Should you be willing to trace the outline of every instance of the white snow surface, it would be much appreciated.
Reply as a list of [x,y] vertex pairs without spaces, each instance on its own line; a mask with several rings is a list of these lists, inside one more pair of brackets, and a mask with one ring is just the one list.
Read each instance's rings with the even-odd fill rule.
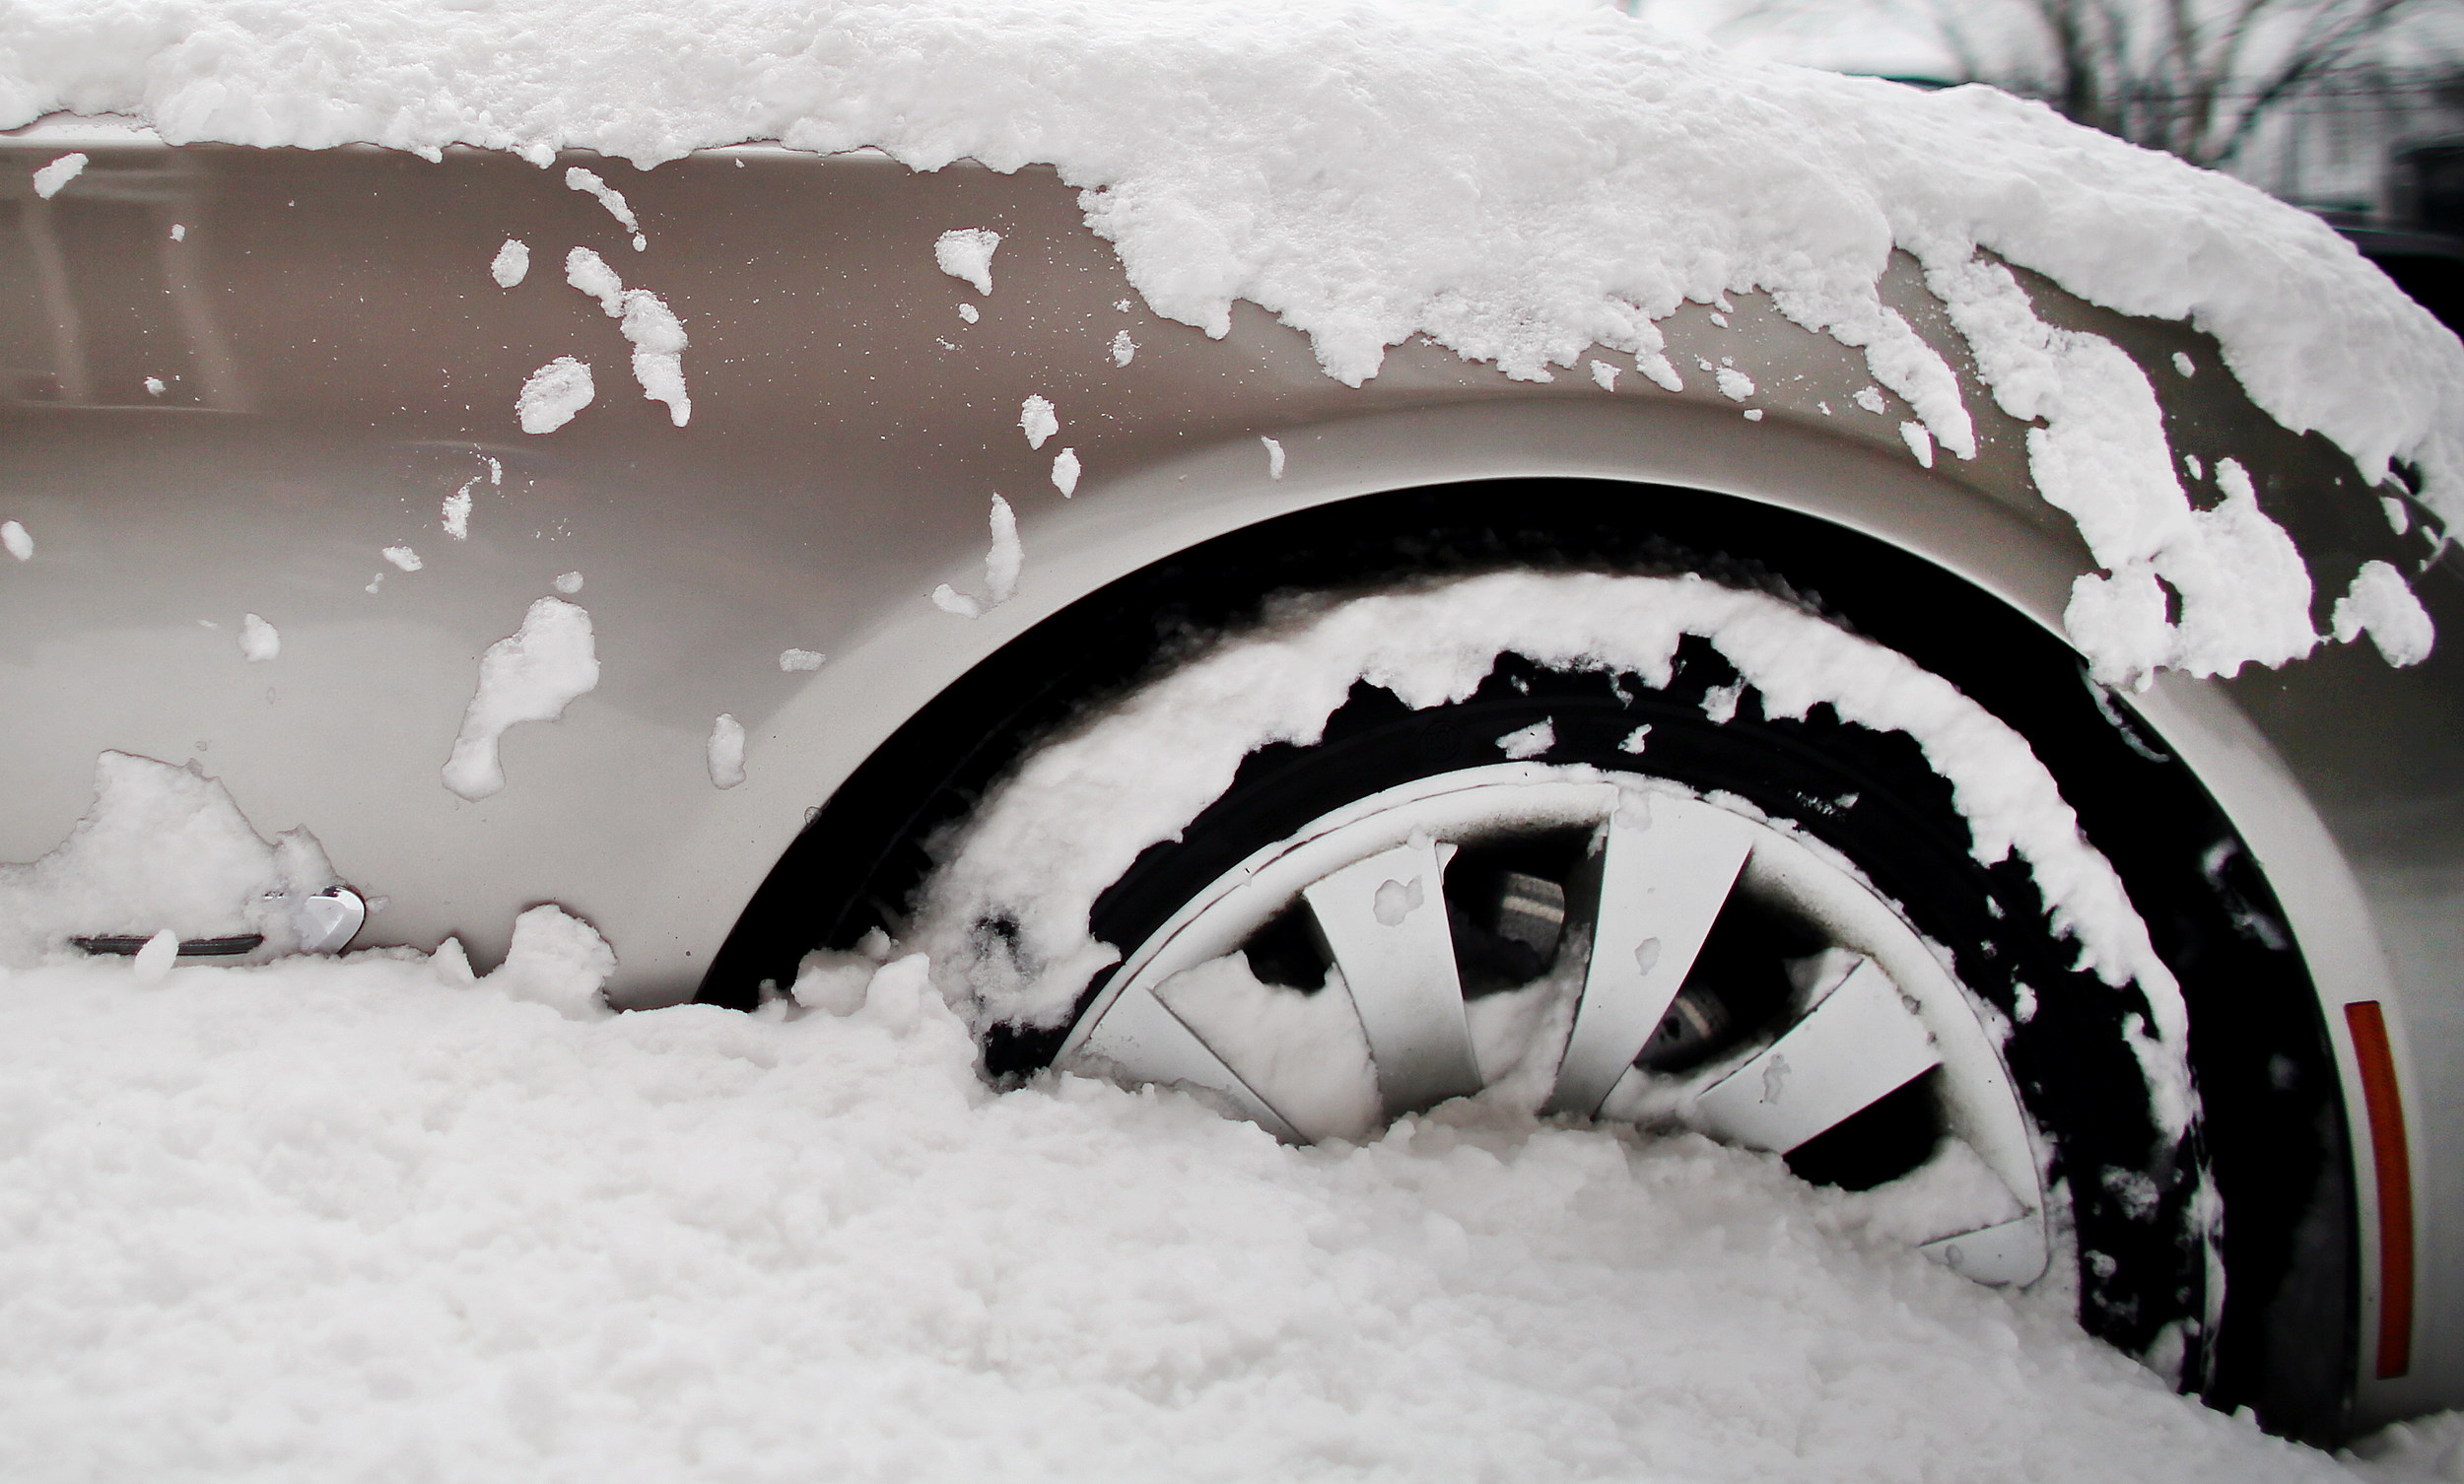
[[[1766,715],[1800,715],[1827,702],[1850,723],[1909,734],[1951,787],[1980,862],[2019,856],[2030,867],[2056,932],[2077,940],[2081,965],[2111,985],[2136,980],[2154,1019],[2135,1042],[2159,1123],[2180,1134],[2196,1108],[2186,1069],[2186,1015],[2177,986],[2108,861],[2081,836],[2075,814],[2022,737],[1951,686],[1897,654],[1768,596],[1699,579],[1504,573],[1327,605],[1301,604],[1187,663],[1029,756],[946,846],[911,941],[933,958],[948,994],[986,1019],[1052,1024],[1066,1015],[1090,975],[1138,944],[1099,944],[1088,935],[1088,909],[1148,844],[1173,838],[1228,787],[1243,757],[1267,742],[1311,743],[1359,679],[1386,688],[1415,710],[1468,697],[1507,651],[1554,668],[1631,673],[1653,687],[1668,684],[1678,640],[1691,633],[1707,640],[1760,692]],[[975,926],[996,916],[1017,924],[1015,943],[997,945]]]
[[[2397,454],[2424,463],[2433,508],[2464,516],[2464,348],[2323,224],[2237,182],[2066,123],[2046,108],[1977,86],[1930,93],[1725,53],[1578,0],[1348,0],[1307,5],[1229,0],[567,0],[373,13],[353,0],[21,0],[0,54],[0,127],[64,109],[138,115],[170,139],[310,146],[366,141],[431,153],[455,143],[509,149],[545,164],[560,147],[593,148],[648,168],[703,147],[769,138],[819,152],[873,146],[920,169],[970,157],[1002,170],[1055,166],[1155,311],[1222,335],[1236,298],[1254,301],[1312,336],[1329,373],[1353,383],[1376,373],[1386,348],[1418,331],[1525,378],[1573,365],[1593,344],[1659,361],[1658,317],[1759,287],[1793,319],[1869,351],[1877,379],[1907,397],[1941,443],[1963,452],[1955,385],[1876,290],[1893,246],[1939,272],[1990,251],[2120,311],[2188,320],[2218,336],[2227,366],[2280,422],[2331,437],[2374,479]],[[935,250],[945,269],[986,289],[990,268],[946,234]]]
[[1683,1136],[1652,1141],[1543,1125],[1410,1118],[1366,1145],[1293,1150],[1184,1096],[1062,1077],[994,1096],[974,1075],[975,1048],[912,957],[851,981],[830,1012],[688,1007],[609,1016],[596,997],[613,958],[586,924],[547,906],[522,915],[506,965],[478,978],[457,944],[238,969],[175,967],[148,986],[124,960],[60,960],[0,978],[0,1476],[266,1482],[444,1478],[475,1484],[666,1484],[675,1480],[1337,1480],[1862,1484],[1958,1477],[2094,1484],[2388,1484],[2430,1479],[2452,1418],[2374,1439],[2384,1464],[2347,1465],[2202,1407],[2077,1330],[2058,1292],[2014,1298],[1964,1281],[1901,1247],[1850,1198],[1794,1181],[1777,1161]]
[[[942,233],[935,242],[935,262],[942,272],[970,284],[981,294],[990,295],[992,291],[991,265],[992,257],[1001,240],[1001,234],[989,229],[961,229]],[[973,323],[972,305],[962,305],[962,312]]]
[[517,632],[491,644],[480,658],[478,681],[443,775],[445,786],[466,800],[477,801],[501,791],[506,784],[500,758],[500,740],[509,727],[525,721],[555,721],[573,700],[594,688],[600,675],[592,628],[586,610],[558,598],[543,597],[531,603]]

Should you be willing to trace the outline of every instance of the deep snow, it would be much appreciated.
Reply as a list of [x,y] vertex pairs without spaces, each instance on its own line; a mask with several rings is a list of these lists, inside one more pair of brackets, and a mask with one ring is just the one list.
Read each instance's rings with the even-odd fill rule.
[[[123,960],[63,961],[0,976],[0,1474],[12,1479],[724,1480],[1758,1480],[2350,1481],[2344,1465],[2191,1403],[2072,1326],[2059,1291],[2016,1298],[1972,1285],[1855,1224],[1853,1203],[1793,1181],[1775,1162],[1685,1137],[1646,1143],[1592,1130],[1410,1118],[1374,1144],[1291,1150],[1182,1096],[1066,1078],[996,1096],[976,1079],[973,1045],[909,961],[880,973],[845,1014],[680,1008],[608,1017],[586,994],[610,962],[587,928],[545,908],[524,916],[509,966],[475,984],[457,950],[178,970],[146,986]],[[2373,1479],[2426,1478],[2457,1432],[2447,1419],[2384,1442],[2424,1470],[2369,1469]]]

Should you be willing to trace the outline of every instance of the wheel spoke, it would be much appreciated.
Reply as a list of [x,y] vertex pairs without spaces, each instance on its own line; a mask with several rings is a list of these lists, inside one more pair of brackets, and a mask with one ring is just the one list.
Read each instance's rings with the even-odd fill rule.
[[1443,887],[1443,865],[1437,846],[1424,836],[1347,866],[1306,888],[1304,895],[1353,1001],[1377,1070],[1384,1106],[1390,1116],[1423,1110],[1448,1099],[1476,1092],[1482,1084],[1467,1022]]
[[1835,989],[1771,1046],[1696,1097],[1688,1119],[1708,1134],[1750,1147],[1785,1153],[1829,1129],[1941,1062],[1928,1032],[1882,970],[1868,959],[1860,963]]
[[1289,1144],[1307,1142],[1285,1117],[1261,1097],[1172,1011],[1142,986],[1131,986],[1114,1001],[1072,1055],[1073,1064],[1091,1070],[1116,1070],[1133,1081],[1201,1089],[1227,1100],[1242,1114]]
[[1677,797],[1626,801],[1610,819],[1604,847],[1600,895],[1582,996],[1547,1111],[1593,1115],[1667,1015],[1751,849],[1753,826],[1723,810]]
[[2034,1213],[1970,1232],[1943,1238],[1922,1245],[1918,1249],[1972,1280],[1995,1286],[2022,1286],[2035,1280],[2048,1267],[2049,1249],[2040,1213]]

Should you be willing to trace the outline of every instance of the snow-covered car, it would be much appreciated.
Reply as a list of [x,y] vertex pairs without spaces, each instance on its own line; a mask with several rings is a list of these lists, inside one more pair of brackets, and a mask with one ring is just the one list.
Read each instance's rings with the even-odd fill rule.
[[[669,40],[692,62],[644,82],[641,34],[581,28],[553,45],[477,10],[421,22],[340,67],[312,10],[12,77],[0,160],[0,956],[176,952],[198,962],[459,938],[484,962],[534,903],[585,916],[615,948],[617,1002],[827,1005],[895,953],[924,952],[1001,1080],[1062,1067],[1186,1088],[1291,1140],[1353,1138],[1469,1096],[1548,1115],[1703,1130],[1887,1201],[1894,1231],[1983,1283],[2076,1287],[2081,1321],[2210,1398],[2313,1440],[2464,1400],[2463,671],[2436,632],[2464,624],[2446,527],[2464,495],[2464,349],[2316,221],[1981,88],[1930,93],[1722,58],[1577,7],[1475,33],[1416,7],[1285,14],[876,7],[767,39],[759,19]],[[473,36],[522,64],[445,88]]]

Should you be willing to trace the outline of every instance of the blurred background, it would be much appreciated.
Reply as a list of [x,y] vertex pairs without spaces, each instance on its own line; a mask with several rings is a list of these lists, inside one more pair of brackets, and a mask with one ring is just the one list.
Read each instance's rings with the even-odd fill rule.
[[1628,0],[1628,9],[1669,29],[1775,59],[1935,87],[1981,81],[2043,101],[2075,120],[2234,176],[2322,216],[2453,328],[2464,315],[2464,0]]

